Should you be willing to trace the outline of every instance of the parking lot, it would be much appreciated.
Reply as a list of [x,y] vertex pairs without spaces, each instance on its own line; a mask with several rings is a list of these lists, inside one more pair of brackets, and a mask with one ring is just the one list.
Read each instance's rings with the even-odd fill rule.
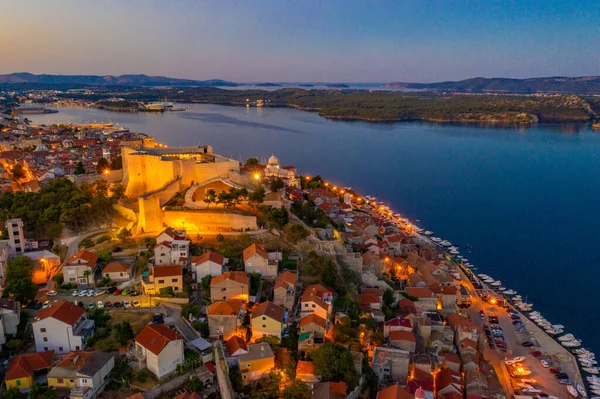
[[133,295],[130,293],[125,295],[112,293],[112,294],[105,293],[104,290],[97,290],[102,292],[88,296],[74,296],[73,292],[78,290],[72,290],[70,291],[64,291],[59,293],[55,296],[48,296],[47,299],[51,303],[57,300],[63,300],[75,303],[89,309],[94,309],[99,307],[99,302],[101,302],[101,307],[110,309],[111,308],[147,307],[150,307],[150,297],[142,294]]

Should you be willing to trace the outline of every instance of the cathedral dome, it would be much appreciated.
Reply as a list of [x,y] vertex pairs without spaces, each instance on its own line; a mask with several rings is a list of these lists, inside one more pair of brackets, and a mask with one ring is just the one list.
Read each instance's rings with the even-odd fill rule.
[[425,394],[424,390],[420,387],[415,391],[415,398],[418,399],[423,399],[425,398]]
[[273,155],[269,158],[268,162],[268,166],[272,167],[276,167],[279,168],[280,164],[278,158]]

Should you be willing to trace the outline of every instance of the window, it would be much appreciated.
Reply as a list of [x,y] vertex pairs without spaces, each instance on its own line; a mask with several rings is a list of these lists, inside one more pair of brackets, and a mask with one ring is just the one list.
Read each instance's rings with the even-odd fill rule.
[[266,328],[266,325],[263,324],[262,327],[265,328]]
[[174,283],[177,283],[178,281],[178,279],[176,278],[174,279],[172,279],[173,284]]
[[316,308],[316,305],[314,304],[313,303],[312,308]]
[[43,341],[46,342],[48,342],[48,338],[47,337],[43,337]]
[[40,332],[42,333],[46,332],[46,328],[40,328]]
[[120,275],[122,278],[124,274],[122,273],[120,273]]
[[59,384],[63,384],[64,383],[64,379],[62,378],[58,378],[57,381]]
[[59,351],[62,352],[63,351],[63,347],[59,347]]
[[160,284],[164,284],[165,280],[158,280],[159,285]]
[[48,347],[44,347],[44,350],[47,351],[48,351]]
[[81,379],[82,383],[86,384],[88,381],[87,379],[83,378]]
[[173,287],[174,291],[178,291],[178,287]]
[[77,351],[80,350],[80,346],[76,346],[76,349]]
[[225,292],[227,289],[226,288],[222,288],[222,292]]
[[21,382],[18,378],[16,381],[16,385],[19,386],[21,386]]
[[262,320],[265,321],[266,320],[266,316],[262,316]]

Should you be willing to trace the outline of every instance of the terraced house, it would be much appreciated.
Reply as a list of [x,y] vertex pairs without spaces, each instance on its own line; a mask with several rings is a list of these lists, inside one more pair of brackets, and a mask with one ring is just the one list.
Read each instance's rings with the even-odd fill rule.
[[249,278],[245,272],[233,271],[235,272],[226,272],[219,276],[213,278],[210,285],[211,299],[212,302],[229,300],[234,299],[239,299],[245,302],[248,300],[249,292]]
[[172,287],[174,293],[183,292],[183,270],[181,265],[168,265],[166,266],[155,266],[150,268],[147,276],[142,276],[142,288],[145,294],[156,295],[161,293],[161,289]]

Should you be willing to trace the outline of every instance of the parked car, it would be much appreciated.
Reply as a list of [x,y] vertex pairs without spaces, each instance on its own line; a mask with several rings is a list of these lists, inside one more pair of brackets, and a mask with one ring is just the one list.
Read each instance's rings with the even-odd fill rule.
[[50,307],[50,301],[46,301],[44,302],[43,303],[42,308],[45,309],[49,307]]
[[540,363],[541,363],[543,367],[548,368],[549,368],[549,363],[545,360],[541,360]]
[[122,303],[120,302],[114,302],[113,307],[115,308],[119,308],[123,307]]
[[550,368],[549,371],[551,374],[556,374],[560,373],[560,370],[556,368]]
[[122,303],[123,307],[125,308],[129,308],[131,306],[129,302],[127,300],[123,300]]
[[79,295],[79,291],[77,290],[73,291],[71,294],[71,296],[76,297],[80,296]]
[[122,252],[123,248],[122,250],[122,247],[118,246],[114,248],[113,251],[114,252]]
[[91,303],[89,303],[87,308],[90,310],[91,310],[95,309],[95,305],[92,301]]
[[529,341],[526,341],[522,343],[522,346],[527,347],[532,347],[533,345],[533,343]]
[[84,307],[85,306],[83,302],[81,301],[80,300],[77,304],[77,306],[82,307]]
[[132,291],[131,291],[129,295],[132,296],[136,296],[140,295],[138,291],[134,290]]
[[50,290],[52,291],[49,291],[46,295],[50,297],[53,297],[59,294],[54,290]]
[[560,379],[558,380],[563,379],[567,379],[569,378],[568,374],[562,372],[555,374],[555,378]]
[[104,294],[104,290],[101,290],[99,289],[94,291],[94,295],[95,297],[100,296]]
[[534,357],[538,357],[542,355],[541,351],[535,351],[530,354]]
[[480,310],[480,318],[483,320],[485,320],[485,314],[483,310]]
[[115,290],[113,294],[119,296],[117,295],[121,295],[121,290],[117,289],[118,290]]
[[110,287],[105,291],[109,294],[115,293],[116,290],[117,292],[117,288],[115,287]]
[[132,291],[129,289],[124,289],[121,293],[121,295],[125,296],[129,294]]
[[113,303],[109,301],[107,301],[104,303],[104,307],[108,309],[114,308],[113,307]]

